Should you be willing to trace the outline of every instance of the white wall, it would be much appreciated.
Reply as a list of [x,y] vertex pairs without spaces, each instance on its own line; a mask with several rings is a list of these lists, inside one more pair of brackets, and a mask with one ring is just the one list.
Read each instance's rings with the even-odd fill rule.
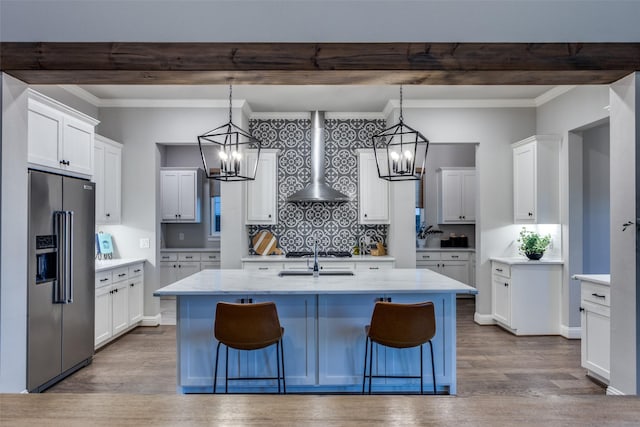
[[579,143],[580,138],[578,134],[593,124],[601,123],[608,118],[609,112],[605,107],[609,105],[609,93],[608,86],[602,86],[579,86],[543,105],[537,109],[537,116],[536,133],[557,135],[562,138],[560,150],[560,214],[562,229],[562,258],[565,263],[563,267],[563,283],[561,309],[561,329],[567,334],[574,328],[579,328],[581,320],[579,311],[580,297],[580,282],[569,279],[572,275],[582,273],[582,255],[571,252],[571,247],[581,245],[582,239],[582,225],[576,223],[573,228],[569,226],[572,222],[571,218],[582,213],[582,197],[574,191],[570,191],[570,173],[569,162],[573,151],[569,149],[574,144]]
[[79,1],[75,0],[3,0],[0,4],[0,39],[7,41],[156,41],[235,42],[254,41],[313,42],[317,41],[340,42],[448,41],[527,42],[562,41],[574,42],[597,41],[640,41],[640,32],[637,22],[640,11],[640,2],[596,0],[587,1],[577,0],[552,1],[526,0],[513,1],[495,0],[459,0],[455,1],[421,0],[378,0],[374,1],[350,0],[248,0],[239,1],[219,0],[166,0],[152,2],[141,0],[118,1],[108,0]]
[[483,315],[491,315],[491,289],[489,256],[504,256],[509,253],[509,246],[517,236],[513,229],[513,187],[512,152],[510,144],[535,134],[536,109],[530,108],[499,109],[491,108],[463,109],[459,108],[434,108],[404,109],[403,115],[406,123],[420,132],[431,141],[450,143],[476,142],[479,144],[476,159],[479,199],[477,203],[476,222],[476,260],[477,264],[476,281],[479,294],[476,299],[476,313]]
[[24,83],[2,73],[2,148],[0,215],[1,221],[0,234],[0,392],[20,392],[26,390],[27,332],[27,271],[28,199],[27,150],[27,99],[25,91],[27,87]]

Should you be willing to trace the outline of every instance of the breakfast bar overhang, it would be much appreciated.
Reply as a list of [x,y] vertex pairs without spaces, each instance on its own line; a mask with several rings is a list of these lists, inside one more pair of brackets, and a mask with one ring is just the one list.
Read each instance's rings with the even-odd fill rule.
[[[284,330],[284,350],[287,391],[297,393],[360,393],[362,388],[365,341],[364,326],[369,324],[374,304],[380,300],[402,303],[433,301],[436,313],[436,334],[433,341],[436,377],[438,393],[456,394],[456,294],[477,294],[477,289],[427,269],[389,269],[376,271],[362,271],[353,275],[307,276],[280,277],[271,271],[227,270],[204,270],[155,291],[153,296],[177,296],[177,392],[182,393],[212,393],[216,343],[213,334],[216,305],[220,301],[244,303],[274,301]],[[273,346],[263,350],[241,351],[229,350],[229,376],[274,376],[276,368],[276,352]],[[373,375],[416,375],[419,371],[419,349],[396,349],[374,346]],[[419,379],[380,379],[374,382],[374,392],[412,392],[419,389]],[[273,392],[276,384],[274,380],[229,382],[229,392]],[[218,369],[218,387],[224,383],[224,369]],[[426,389],[432,385],[431,375],[426,373],[423,381]],[[431,365],[429,352],[424,352],[424,365]],[[224,366],[224,352],[220,352],[220,366]]]

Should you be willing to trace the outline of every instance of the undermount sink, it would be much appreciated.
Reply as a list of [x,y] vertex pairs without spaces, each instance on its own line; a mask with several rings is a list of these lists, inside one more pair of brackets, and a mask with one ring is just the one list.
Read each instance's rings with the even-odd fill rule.
[[[283,270],[278,273],[278,277],[293,276],[313,276],[313,271],[309,270]],[[355,272],[348,270],[320,270],[319,273],[320,276],[353,276]]]

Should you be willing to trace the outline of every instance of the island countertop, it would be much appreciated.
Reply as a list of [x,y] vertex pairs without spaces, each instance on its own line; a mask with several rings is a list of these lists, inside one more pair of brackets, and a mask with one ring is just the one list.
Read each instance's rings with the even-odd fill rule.
[[572,276],[573,279],[578,280],[604,285],[610,286],[610,274],[576,274]]
[[309,276],[298,276],[280,277],[272,271],[254,271],[238,269],[214,270],[202,270],[202,271],[155,291],[154,296],[220,295],[231,294],[249,294],[258,295],[275,294],[279,295],[292,294],[366,294],[380,292],[409,293],[438,293],[477,294],[477,289],[427,269],[392,269],[372,271],[358,271],[352,276],[323,276],[316,278]]

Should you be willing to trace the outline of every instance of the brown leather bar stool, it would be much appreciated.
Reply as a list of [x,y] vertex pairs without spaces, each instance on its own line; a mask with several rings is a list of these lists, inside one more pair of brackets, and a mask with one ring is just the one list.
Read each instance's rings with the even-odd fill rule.
[[[276,379],[278,384],[278,393],[280,393],[280,379],[282,379],[283,389],[286,395],[286,388],[284,368],[284,353],[282,341],[284,330],[280,325],[275,303],[271,302],[242,304],[219,302],[216,307],[216,313],[214,327],[214,335],[218,342],[216,353],[213,393],[217,390],[217,375],[220,345],[224,344],[226,348],[225,393],[228,393],[228,380],[261,380]],[[277,377],[228,377],[228,362],[229,348],[240,350],[255,350],[264,348],[276,344]],[[282,366],[282,375],[279,373]]]
[[[365,394],[365,387],[367,367],[367,354],[369,354],[369,384],[368,393],[371,394],[371,388],[372,378],[420,378],[420,394],[423,394],[423,344],[428,342],[430,346],[433,383],[433,394],[436,395],[436,382],[434,361],[432,339],[435,335],[436,329],[435,312],[433,302],[425,302],[413,304],[404,304],[380,301],[375,304],[370,325],[365,327],[366,339],[362,394]],[[420,376],[380,375],[372,375],[372,356],[374,343],[381,345],[396,348],[405,348],[420,347]]]

